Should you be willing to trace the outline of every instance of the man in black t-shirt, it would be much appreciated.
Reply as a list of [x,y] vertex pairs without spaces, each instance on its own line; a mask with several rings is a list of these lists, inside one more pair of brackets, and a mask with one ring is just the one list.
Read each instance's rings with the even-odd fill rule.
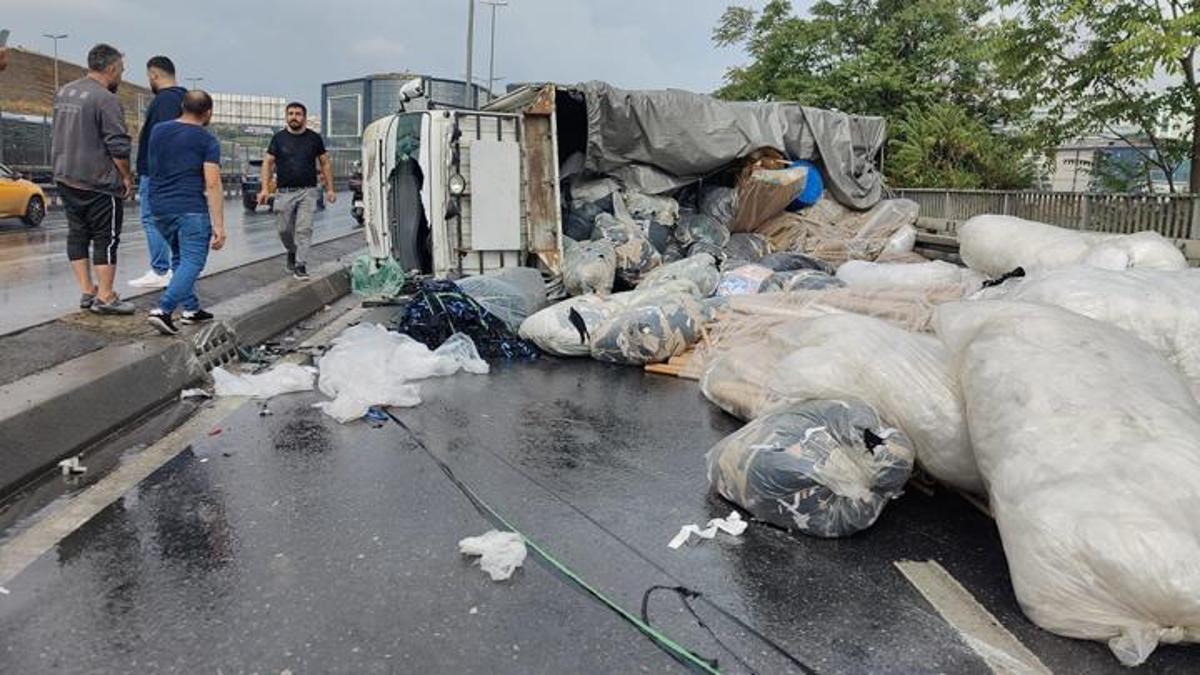
[[258,203],[263,206],[268,202],[270,185],[273,177],[277,177],[277,187],[274,207],[277,214],[278,233],[287,252],[287,268],[298,279],[309,279],[306,264],[312,238],[312,222],[317,200],[317,163],[326,190],[325,199],[330,204],[336,202],[331,166],[322,137],[318,133],[306,128],[306,107],[297,101],[286,105],[287,127],[273,135],[262,164],[261,183],[262,187],[258,195]]

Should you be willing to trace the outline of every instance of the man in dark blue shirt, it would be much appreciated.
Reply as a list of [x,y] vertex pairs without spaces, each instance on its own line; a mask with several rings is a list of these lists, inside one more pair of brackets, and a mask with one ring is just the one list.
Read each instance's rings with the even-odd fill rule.
[[172,254],[172,278],[159,300],[158,307],[150,311],[148,321],[163,334],[172,335],[179,333],[172,316],[177,307],[182,307],[181,322],[185,324],[199,323],[211,320],[213,315],[203,310],[194,290],[194,284],[206,264],[209,248],[220,250],[226,241],[223,214],[224,199],[220,173],[220,144],[205,128],[212,117],[212,98],[205,91],[195,90],[184,95],[181,117],[177,120],[159,123],[152,132],[149,151],[150,199],[155,225],[170,247]]
[[137,161],[138,191],[141,222],[146,234],[151,269],[142,276],[129,282],[130,286],[145,288],[164,288],[169,283],[171,275],[170,260],[170,249],[154,225],[149,200],[150,185],[148,160],[152,130],[159,123],[176,119],[180,116],[185,89],[176,85],[175,78],[176,71],[173,63],[167,56],[156,56],[147,61],[147,75],[151,90],[156,94],[146,110],[146,116],[140,132]]

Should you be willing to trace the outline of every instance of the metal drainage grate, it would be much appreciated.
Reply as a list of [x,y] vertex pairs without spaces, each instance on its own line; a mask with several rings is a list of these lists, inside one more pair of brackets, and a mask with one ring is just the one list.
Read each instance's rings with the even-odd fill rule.
[[197,359],[203,366],[206,372],[210,372],[216,367],[229,365],[237,360],[237,338],[233,331],[223,322],[218,322],[209,325],[198,331],[191,337],[193,353]]

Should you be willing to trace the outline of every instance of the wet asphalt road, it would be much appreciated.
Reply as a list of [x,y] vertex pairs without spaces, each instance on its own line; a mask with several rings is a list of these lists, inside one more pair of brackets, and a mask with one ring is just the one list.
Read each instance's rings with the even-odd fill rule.
[[[0,219],[0,335],[52,319],[77,309],[79,291],[66,258],[66,220],[61,211],[54,211],[39,228],[28,228],[16,219]],[[221,251],[211,252],[204,276],[278,254],[283,250],[275,229],[275,215],[260,207],[255,214],[246,214],[239,200],[227,200],[225,213],[228,241]],[[129,204],[125,211],[118,257],[118,293],[125,297],[133,297],[148,292],[128,286],[126,282],[143,274],[149,269],[145,236],[136,205]],[[354,230],[356,224],[350,214],[349,193],[341,193],[336,203],[314,215],[314,241],[323,241]]]
[[[404,425],[338,424],[310,407],[317,393],[278,397],[265,418],[251,402],[78,530],[15,577],[0,600],[0,672],[441,673],[678,672],[683,667],[625,621],[533,554],[510,582],[493,583],[456,550],[457,541],[495,526],[462,491],[471,492],[600,592],[634,613],[653,584],[688,586],[749,625],[817,673],[987,673],[986,666],[892,566],[895,560],[937,560],[1055,673],[1124,673],[1103,645],[1055,637],[1028,623],[1015,603],[994,524],[955,495],[911,492],[889,506],[873,529],[844,540],[817,540],[754,524],[740,539],[726,536],[675,551],[665,546],[681,525],[729,514],[730,506],[707,493],[702,455],[739,424],[704,401],[695,383],[587,361],[545,361],[502,365],[486,376],[460,376],[422,384],[422,405],[395,413]],[[693,602],[705,630],[672,594],[656,594],[648,605],[651,624],[728,672],[801,672],[766,643],[702,602]],[[1200,662],[1194,649],[1162,646],[1139,672],[1196,673]],[[434,459],[444,462],[462,488],[447,477]]]

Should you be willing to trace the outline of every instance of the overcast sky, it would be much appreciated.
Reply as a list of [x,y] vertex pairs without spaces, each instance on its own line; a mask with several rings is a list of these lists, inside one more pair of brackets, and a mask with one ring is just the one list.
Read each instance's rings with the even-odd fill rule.
[[[81,64],[93,43],[107,40],[127,54],[127,78],[144,85],[144,62],[160,52],[174,59],[181,77],[204,77],[201,87],[214,92],[275,95],[316,103],[321,83],[377,72],[405,70],[460,79],[465,71],[467,0],[293,0],[286,2],[243,0],[1,0],[0,27],[12,30],[9,43],[51,53],[51,43],[42,33],[67,33],[70,37],[60,43],[60,56]],[[626,88],[676,87],[705,92],[720,86],[725,69],[744,60],[741,50],[715,48],[709,35],[726,4],[763,5],[765,0],[511,0],[498,10],[496,48],[497,90],[510,81],[546,80],[564,82],[601,79]],[[474,74],[487,77],[491,7],[477,4]]]

